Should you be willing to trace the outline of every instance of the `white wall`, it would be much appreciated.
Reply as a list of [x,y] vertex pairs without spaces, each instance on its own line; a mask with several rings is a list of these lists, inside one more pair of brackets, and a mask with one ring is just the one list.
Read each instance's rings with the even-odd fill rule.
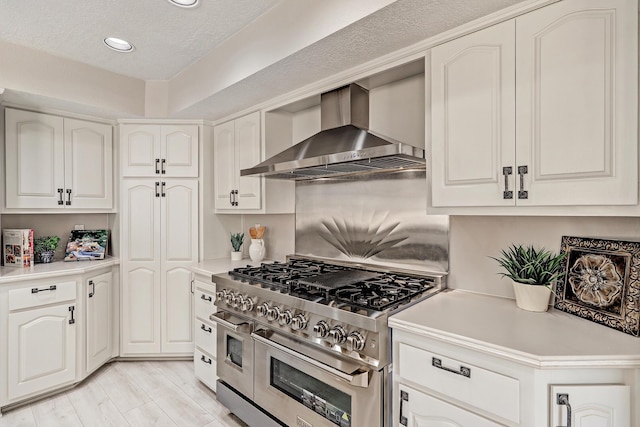
[[531,244],[544,247],[559,253],[562,235],[636,241],[640,240],[640,218],[634,217],[519,217],[507,216],[503,217],[491,216],[450,216],[450,265],[449,288],[464,289],[487,294],[514,298],[510,281],[498,275],[499,269],[496,262],[488,257],[500,255],[500,250],[514,243]]

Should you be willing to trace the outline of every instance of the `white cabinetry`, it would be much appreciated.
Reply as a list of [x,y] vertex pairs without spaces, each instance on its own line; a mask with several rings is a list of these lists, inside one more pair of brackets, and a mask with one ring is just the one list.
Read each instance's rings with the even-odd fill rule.
[[145,179],[130,179],[122,181],[121,267],[122,273],[122,355],[147,354],[193,354],[193,321],[190,265],[198,260],[198,181],[177,179],[157,181]]
[[122,176],[127,177],[198,177],[199,137],[198,126],[185,124],[175,125],[143,124],[122,124],[121,129],[121,138]]
[[6,108],[5,112],[6,146],[6,171],[5,180],[7,209],[89,209],[100,210],[111,209],[113,205],[112,126],[104,124]]
[[637,203],[637,131],[638,67],[637,4],[622,0],[565,0],[433,48],[430,61],[432,130],[431,137],[431,206],[438,207],[481,206],[539,206],[632,205]]
[[76,331],[77,325],[76,298],[76,282],[53,283],[38,281],[30,285],[13,289],[8,292],[8,351],[7,356],[8,366],[7,379],[8,383],[7,396],[10,401],[75,382],[76,376]]
[[215,209],[223,211],[260,210],[262,201],[262,177],[240,177],[240,170],[254,166],[261,161],[260,111],[214,127],[214,167]]
[[550,390],[551,426],[570,425],[576,427],[607,426],[631,426],[630,413],[630,387],[618,385],[586,385],[560,386],[552,385]]
[[86,374],[93,372],[111,358],[112,352],[112,330],[113,312],[112,297],[113,275],[111,271],[90,278],[86,280],[84,293],[85,293],[86,326]]
[[216,324],[210,320],[209,316],[216,312],[215,301],[215,284],[205,282],[206,278],[203,276],[196,276],[194,298],[195,314],[194,327],[195,341],[194,364],[195,376],[210,388],[215,391],[217,378],[216,371]]

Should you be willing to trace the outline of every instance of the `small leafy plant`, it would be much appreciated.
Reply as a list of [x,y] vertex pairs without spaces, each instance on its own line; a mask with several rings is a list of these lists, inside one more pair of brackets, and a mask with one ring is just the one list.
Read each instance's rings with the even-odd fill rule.
[[39,237],[34,239],[34,253],[38,254],[39,253],[50,251],[56,251],[59,240],[60,242],[60,237],[56,236],[45,236],[43,237]]
[[236,252],[240,251],[240,249],[244,241],[244,233],[231,233],[231,237],[230,240],[234,251]]
[[544,286],[552,290],[551,286],[557,281],[562,279],[565,275],[564,268],[564,262],[567,254],[563,253],[557,255],[543,248],[538,250],[531,245],[527,246],[513,244],[506,250],[501,251],[502,256],[497,258],[491,256],[506,272],[497,273],[504,277],[508,277],[514,281],[525,284],[537,286]]

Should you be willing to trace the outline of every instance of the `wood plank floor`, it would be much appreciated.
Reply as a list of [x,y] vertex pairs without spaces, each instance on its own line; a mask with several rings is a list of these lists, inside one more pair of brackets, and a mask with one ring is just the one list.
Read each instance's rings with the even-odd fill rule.
[[188,427],[246,427],[246,425],[217,402],[215,394],[195,378],[193,371],[193,363],[188,361],[146,361],[142,362],[115,362],[107,365],[73,389],[7,412],[0,419],[0,427],[67,427],[128,426],[143,427],[147,426]]

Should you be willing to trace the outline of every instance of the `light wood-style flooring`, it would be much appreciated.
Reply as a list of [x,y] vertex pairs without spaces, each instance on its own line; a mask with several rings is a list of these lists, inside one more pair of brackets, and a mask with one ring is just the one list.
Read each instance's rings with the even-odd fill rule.
[[0,427],[49,427],[62,426],[66,427],[129,426],[142,427],[146,426],[213,427],[246,427],[243,423],[217,401],[214,393],[195,378],[193,371],[193,363],[188,361],[143,361],[139,362],[114,362],[106,365],[73,389],[7,412],[0,419]]

